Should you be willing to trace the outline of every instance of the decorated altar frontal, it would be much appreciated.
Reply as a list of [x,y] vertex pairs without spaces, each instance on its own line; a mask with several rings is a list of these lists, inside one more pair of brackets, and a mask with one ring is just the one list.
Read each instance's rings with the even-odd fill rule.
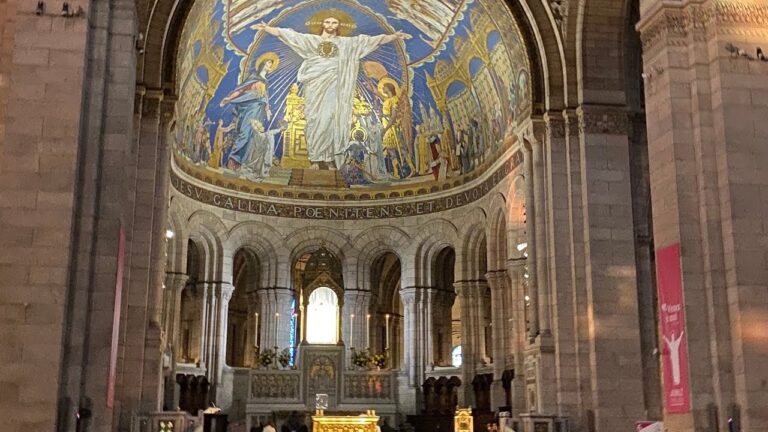
[[397,411],[396,399],[397,387],[397,371],[385,370],[353,370],[347,368],[343,346],[329,345],[306,345],[299,347],[296,369],[284,370],[268,370],[252,369],[249,373],[249,389],[248,402],[246,407],[247,429],[269,419],[275,420],[278,424],[292,412],[308,413],[315,411],[316,394],[327,395],[327,412],[344,417],[362,418],[358,415],[374,410],[384,417],[388,417],[391,425],[395,421],[394,416]]
[[312,416],[312,428],[313,432],[376,432],[379,418],[376,414],[374,410],[368,410],[365,414],[361,414],[356,416],[347,415],[341,416],[327,415],[321,410],[317,410],[314,416]]

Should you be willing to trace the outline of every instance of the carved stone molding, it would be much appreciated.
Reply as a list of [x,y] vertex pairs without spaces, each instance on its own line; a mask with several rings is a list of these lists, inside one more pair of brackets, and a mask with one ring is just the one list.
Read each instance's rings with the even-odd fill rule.
[[641,32],[641,40],[644,51],[647,51],[658,44],[660,41],[665,40],[668,45],[684,45],[690,18],[689,14],[685,10],[677,9],[664,9],[658,13],[648,21],[642,20],[637,29]]
[[623,109],[611,107],[590,107],[578,107],[577,112],[579,123],[579,129],[581,134],[594,134],[625,135],[629,133],[629,124],[628,113]]
[[768,4],[750,4],[727,1],[717,1],[704,4],[690,4],[684,7],[669,5],[660,9],[654,14],[641,20],[637,27],[641,34],[641,39],[644,51],[648,51],[664,40],[668,46],[681,46],[686,44],[690,35],[695,40],[703,40],[707,32],[713,32],[719,34],[740,35],[768,34]]
[[388,372],[346,372],[344,375],[344,399],[351,401],[355,399],[376,400],[381,400],[388,401],[393,399],[393,393],[394,387],[392,374]]
[[251,371],[250,376],[251,388],[250,395],[250,399],[254,400],[273,399],[298,401],[300,398],[300,371]]
[[563,112],[564,124],[565,130],[568,136],[578,136],[579,132],[579,120],[576,112],[569,110]]
[[768,28],[768,4],[765,3],[761,5],[721,1],[711,4],[711,13],[707,15],[709,19],[721,25],[733,25]]

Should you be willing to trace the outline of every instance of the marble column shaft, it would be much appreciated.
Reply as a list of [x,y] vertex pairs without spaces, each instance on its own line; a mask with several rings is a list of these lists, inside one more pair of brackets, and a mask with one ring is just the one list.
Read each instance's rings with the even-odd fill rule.
[[510,385],[512,409],[514,414],[525,412],[526,408],[524,357],[525,348],[528,338],[526,330],[525,293],[525,278],[524,278],[526,259],[507,260],[507,275],[509,279],[510,315],[511,328],[508,333],[509,351],[512,356],[512,366],[515,372],[515,377]]
[[529,339],[535,338],[539,333],[539,303],[537,285],[537,264],[536,259],[538,252],[536,242],[536,231],[537,227],[535,222],[536,214],[534,187],[534,177],[533,158],[532,151],[527,146],[523,145],[524,160],[523,165],[525,184],[525,200],[527,245],[528,263],[528,284],[532,289],[528,289],[529,295],[529,304],[528,319]]
[[[258,293],[260,300],[260,334],[261,345],[260,350],[272,349],[277,346],[279,350],[289,347],[290,339],[291,302],[295,297],[294,291],[288,288],[283,287],[259,288]],[[276,329],[278,322],[277,314],[279,314],[279,327]],[[296,340],[297,344],[301,341]]]
[[164,327],[166,338],[166,343],[172,348],[174,355],[174,359],[178,359],[181,351],[180,342],[181,337],[180,332],[182,292],[189,278],[187,275],[178,273],[166,273],[165,283],[166,309]]
[[539,332],[545,335],[551,334],[550,311],[549,284],[547,250],[547,217],[546,213],[547,203],[545,190],[546,164],[544,153],[544,142],[534,141],[532,145],[532,176],[534,193],[533,202],[535,209],[533,220],[528,219],[528,227],[532,221],[535,228],[535,262],[538,320]]

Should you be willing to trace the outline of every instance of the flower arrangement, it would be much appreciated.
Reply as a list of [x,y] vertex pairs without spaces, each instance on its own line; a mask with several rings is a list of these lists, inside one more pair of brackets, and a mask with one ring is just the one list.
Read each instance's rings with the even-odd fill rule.
[[288,348],[284,348],[279,354],[277,357],[277,360],[281,366],[281,367],[285,368],[289,366],[290,360],[290,349]]
[[358,351],[352,348],[351,360],[354,365],[361,368],[370,367],[371,361],[371,357],[367,349],[362,350]]
[[388,356],[386,352],[382,352],[384,353],[379,353],[375,354],[371,357],[371,361],[375,366],[379,368],[383,368],[386,366],[387,362]]
[[263,366],[268,367],[273,363],[276,357],[276,350],[265,350],[260,353],[258,357],[258,361],[259,365]]

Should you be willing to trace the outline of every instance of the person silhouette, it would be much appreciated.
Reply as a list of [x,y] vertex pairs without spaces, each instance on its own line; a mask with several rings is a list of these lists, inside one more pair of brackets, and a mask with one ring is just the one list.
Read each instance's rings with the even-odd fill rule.
[[672,370],[673,384],[676,386],[680,384],[681,378],[680,358],[680,354],[679,349],[682,338],[684,331],[679,335],[676,339],[674,331],[672,334],[672,338],[670,339],[665,336],[663,337],[668,348],[670,353],[670,359]]

